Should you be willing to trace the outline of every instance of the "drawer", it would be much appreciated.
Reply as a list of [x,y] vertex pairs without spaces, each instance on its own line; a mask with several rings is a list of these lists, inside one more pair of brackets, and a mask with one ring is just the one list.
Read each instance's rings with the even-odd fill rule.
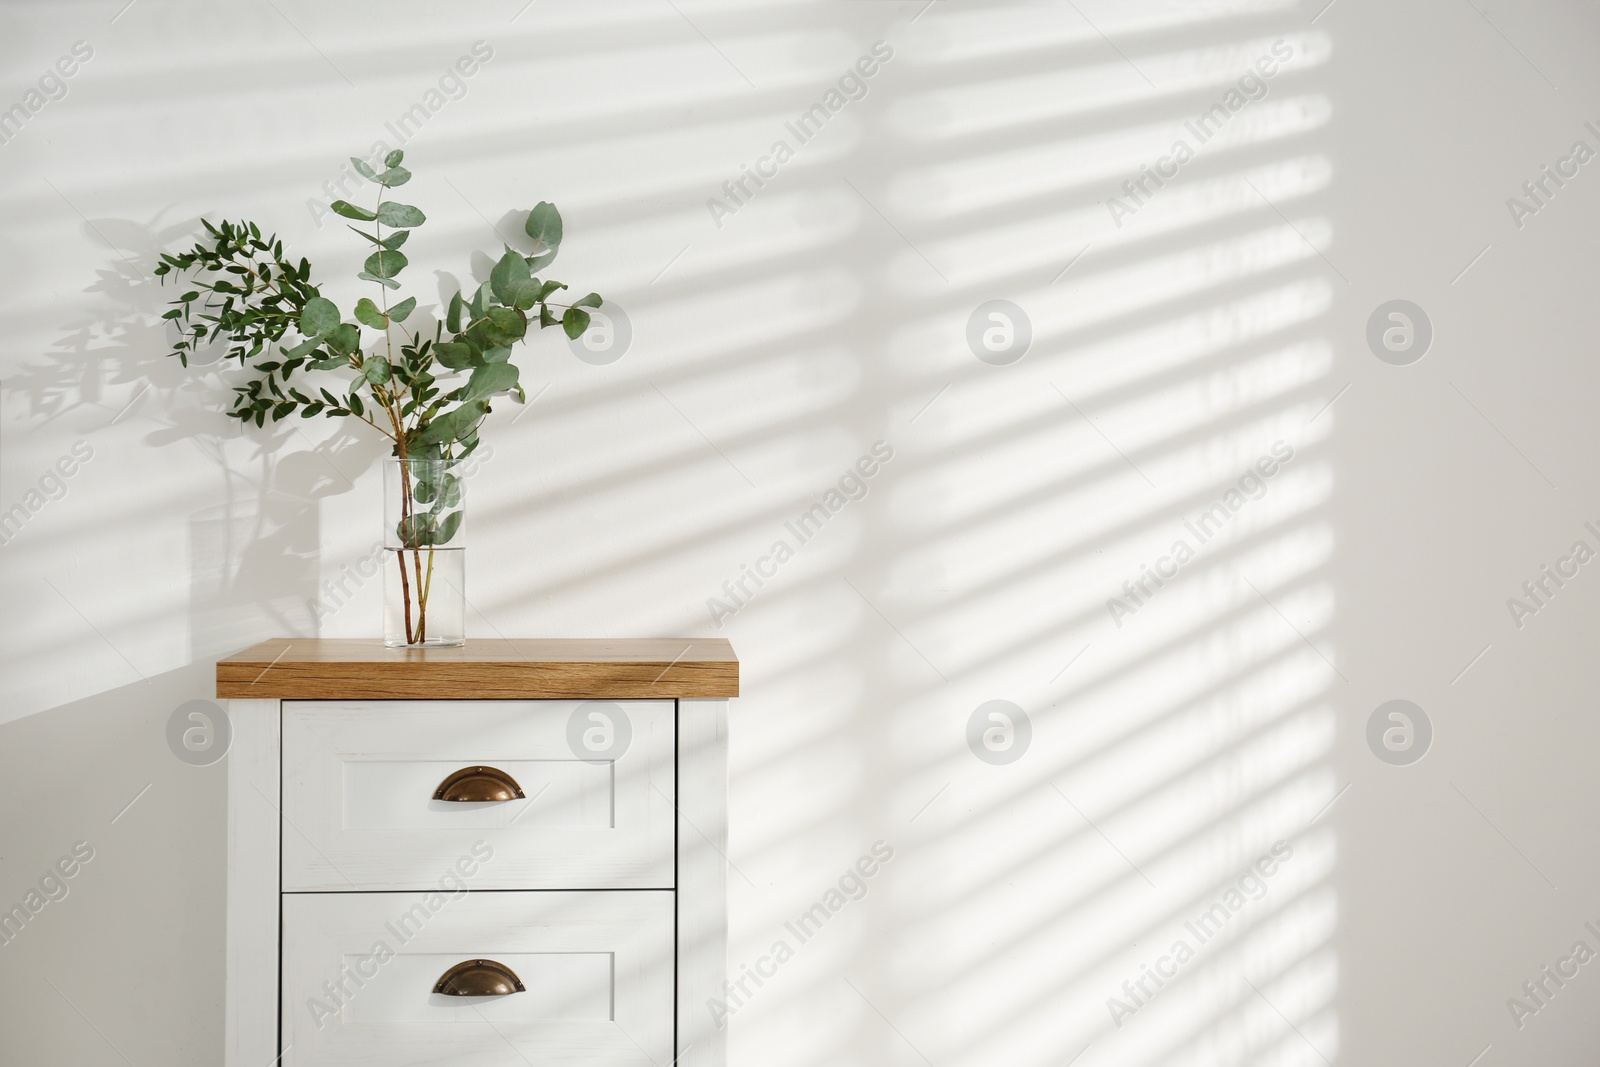
[[[432,890],[454,877],[471,889],[664,889],[674,887],[675,813],[675,701],[413,701],[283,702],[282,887],[286,891]],[[521,798],[479,803],[435,798],[452,774],[487,767],[521,791]]]
[[[674,953],[673,893],[661,891],[352,893],[287,895],[283,898],[282,1035],[284,1067],[509,1067],[581,1065],[585,1067],[660,1067],[673,1062]],[[504,996],[454,996],[433,992],[443,974],[458,965],[484,959],[509,969],[524,989]]]

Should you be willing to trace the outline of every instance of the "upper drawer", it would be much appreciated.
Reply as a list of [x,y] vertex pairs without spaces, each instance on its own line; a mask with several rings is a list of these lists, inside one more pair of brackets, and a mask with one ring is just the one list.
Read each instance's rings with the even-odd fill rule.
[[[414,701],[283,702],[282,878],[284,891],[430,890],[452,877],[475,889],[672,888],[674,883],[675,703],[660,701]],[[523,796],[503,801],[465,802],[435,797],[452,774],[472,768],[489,768],[476,784],[492,788],[497,777]]]

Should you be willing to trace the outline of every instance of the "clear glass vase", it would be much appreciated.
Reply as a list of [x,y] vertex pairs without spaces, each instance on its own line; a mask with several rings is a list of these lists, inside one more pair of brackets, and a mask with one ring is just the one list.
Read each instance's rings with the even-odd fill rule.
[[385,578],[384,641],[389,647],[425,647],[458,646],[465,643],[465,597],[464,460],[390,459],[385,462],[384,507],[384,572]]

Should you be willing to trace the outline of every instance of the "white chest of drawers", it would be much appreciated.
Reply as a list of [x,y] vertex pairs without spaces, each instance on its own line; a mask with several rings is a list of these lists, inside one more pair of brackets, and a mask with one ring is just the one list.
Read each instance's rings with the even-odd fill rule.
[[391,650],[374,641],[291,639],[265,643],[218,663],[218,696],[230,702],[226,1066],[231,1067],[524,1067],[724,1067],[723,1036],[706,1005],[721,995],[725,976],[726,700],[737,694],[738,666],[730,647],[720,640],[475,641],[460,649]]

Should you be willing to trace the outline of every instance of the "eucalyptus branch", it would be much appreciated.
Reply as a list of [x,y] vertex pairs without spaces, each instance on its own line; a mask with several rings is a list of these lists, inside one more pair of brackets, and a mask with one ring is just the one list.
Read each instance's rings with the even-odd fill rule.
[[[391,440],[396,457],[445,460],[469,455],[478,445],[480,427],[499,397],[526,402],[514,351],[534,327],[561,326],[569,339],[581,336],[590,324],[589,310],[604,303],[596,292],[566,304],[551,299],[568,288],[564,283],[534,276],[556,258],[564,231],[556,206],[541,201],[529,213],[524,228],[536,251],[529,256],[505,246],[488,279],[469,294],[453,293],[430,337],[402,326],[417,308],[416,297],[389,302],[409,261],[401,249],[426,216],[419,208],[389,199],[392,191],[412,179],[399,150],[389,153],[380,172],[354,158],[354,169],[379,189],[372,209],[337,200],[330,209],[353,223],[349,228],[374,246],[357,278],[380,286],[379,301],[358,298],[348,316],[312,282],[308,260],[289,261],[277,236],[264,237],[256,222],[202,222],[206,236],[186,251],[161,257],[156,276],[190,276],[194,288],[178,296],[163,317],[180,330],[170,352],[186,364],[202,343],[228,342],[227,356],[254,373],[235,388],[230,416],[261,426],[293,416],[356,418]],[[440,515],[446,493],[440,490],[427,514],[412,514],[408,498],[402,541],[409,546],[443,544],[454,531]],[[381,331],[382,346],[365,341],[363,330]],[[418,595],[427,596],[424,580],[419,577]]]

